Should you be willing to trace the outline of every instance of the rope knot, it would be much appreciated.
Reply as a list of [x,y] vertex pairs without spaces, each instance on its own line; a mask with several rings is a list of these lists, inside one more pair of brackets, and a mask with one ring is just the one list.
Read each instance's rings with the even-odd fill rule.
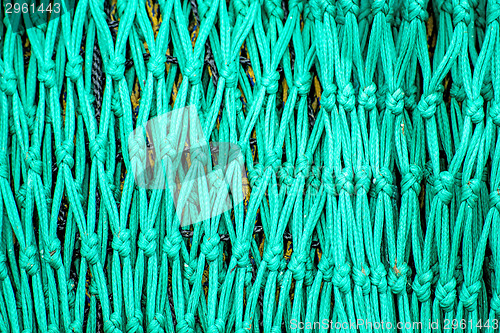
[[463,186],[461,199],[462,201],[466,201],[469,206],[470,207],[474,207],[475,203],[476,204],[479,197],[480,191],[480,181],[476,179],[473,179]]
[[209,333],[221,333],[225,332],[225,325],[224,321],[220,318],[215,319],[215,323],[209,327],[208,332]]
[[411,188],[416,195],[420,193],[421,186],[420,188],[420,183],[423,175],[422,170],[418,165],[412,164],[411,164],[409,168],[409,172],[406,173],[403,177],[401,184],[401,193],[402,195],[406,193],[407,193]]
[[466,115],[470,117],[472,122],[476,124],[480,122],[484,119],[484,112],[483,105],[484,101],[482,97],[480,95],[473,99],[467,99],[466,102]]
[[266,89],[267,93],[272,95],[277,93],[279,85],[278,82],[280,78],[280,76],[278,72],[274,71],[269,73],[267,73],[261,78],[261,82],[262,86]]
[[424,177],[422,178],[426,179],[427,183],[433,187],[436,179],[437,178],[434,174],[432,169],[432,165],[430,160],[427,162],[426,163],[423,172],[424,173]]
[[104,163],[106,158],[106,150],[107,140],[104,134],[100,133],[95,138],[95,140],[91,141],[89,145],[90,155],[90,156],[92,160],[95,158],[102,163]]
[[246,333],[251,332],[252,325],[250,321],[245,320],[244,322],[243,320],[242,327],[240,329],[236,330],[236,332],[234,333]]
[[147,328],[147,332],[154,333],[164,332],[164,328],[166,323],[166,319],[164,315],[162,313],[156,312],[153,318],[149,324]]
[[237,86],[238,80],[238,67],[237,67],[235,62],[233,61],[228,64],[224,64],[219,73],[221,77],[225,78],[225,86],[228,88],[234,88]]
[[370,271],[368,267],[360,269],[353,267],[352,270],[352,277],[355,285],[361,288],[362,290],[363,295],[367,295],[370,293],[371,285],[369,277]]
[[375,108],[377,101],[376,94],[377,88],[376,86],[373,82],[359,92],[359,105],[363,107],[367,112],[371,111]]
[[217,165],[213,168],[212,172],[209,173],[208,178],[209,183],[211,187],[210,192],[222,190],[223,187],[228,191],[223,193],[230,193],[228,192],[230,188],[228,183],[224,181],[224,176],[223,169],[221,165]]
[[297,167],[295,171],[296,172],[296,176],[302,175],[306,179],[309,175],[310,171],[312,162],[312,156],[310,152],[306,152],[306,153],[300,155],[297,160]]
[[83,331],[83,322],[80,320],[76,319],[70,324],[69,328],[69,332],[76,333],[82,333]]
[[356,172],[354,180],[355,181],[356,191],[357,192],[363,189],[364,189],[365,193],[368,193],[370,189],[372,175],[371,171],[371,167],[368,165],[364,165]]
[[500,103],[493,101],[490,108],[490,113],[489,113],[491,117],[493,122],[496,126],[500,127]]
[[443,285],[441,281],[438,281],[435,294],[440,306],[445,312],[449,312],[453,310],[456,295],[456,291],[455,289],[456,285],[456,281],[453,276],[448,282]]
[[345,111],[349,113],[353,111],[355,108],[355,99],[354,90],[352,84],[349,82],[339,93],[338,98],[339,104],[343,107]]
[[5,71],[2,73],[0,81],[0,90],[6,94],[6,95],[11,96],[17,91],[17,77],[13,69],[9,68],[5,68]]
[[42,174],[43,166],[40,156],[40,152],[33,146],[28,149],[28,150],[26,158],[26,162],[29,170],[33,170],[36,174],[40,175]]
[[200,146],[193,149],[192,148],[191,155],[191,160],[193,164],[195,161],[199,162],[202,166],[206,166],[208,162],[208,158],[207,153],[205,147]]
[[283,163],[283,165],[278,171],[279,182],[281,186],[285,186],[290,187],[293,183],[293,177],[294,169],[293,164],[287,161]]
[[33,245],[29,245],[24,249],[25,250],[20,252],[19,257],[19,261],[21,269],[24,269],[29,275],[33,276],[37,274],[39,269],[39,266],[37,258],[37,248]]
[[81,56],[80,55],[76,55],[76,56],[69,58],[66,67],[65,75],[73,82],[76,83],[80,77],[82,73],[82,68],[83,60]]
[[125,66],[125,58],[123,55],[119,54],[113,59],[109,61],[108,65],[105,69],[107,74],[111,76],[113,80],[118,81],[119,81],[124,78]]
[[304,96],[308,95],[309,92],[311,87],[312,79],[312,77],[308,72],[298,76],[294,82],[294,86],[297,88],[299,95]]
[[124,229],[119,232],[117,236],[113,238],[112,243],[112,248],[122,257],[126,257],[130,255],[131,249],[130,241],[131,239],[131,235],[130,230],[126,229]]
[[337,87],[333,84],[328,84],[325,88],[325,89],[321,95],[321,99],[320,101],[321,105],[325,108],[325,111],[330,112],[335,108],[336,99]]
[[54,61],[50,59],[43,64],[40,69],[38,76],[39,81],[44,84],[46,88],[51,88],[55,85],[56,81],[55,74],[55,66]]
[[148,71],[150,71],[155,79],[160,79],[164,76],[165,72],[165,68],[166,56],[163,54],[157,54],[149,60],[147,65]]
[[74,160],[72,156],[73,155],[74,145],[72,140],[68,139],[67,138],[60,146],[56,148],[55,152],[57,164],[59,168],[61,168],[61,164],[65,164],[66,165],[71,169],[72,169],[74,164]]
[[304,284],[306,287],[312,285],[315,279],[315,266],[310,256],[306,256],[305,269],[306,267],[304,279]]
[[412,85],[407,90],[405,94],[404,103],[405,107],[408,111],[412,111],[416,109],[417,107],[416,99],[417,95],[417,90],[416,86]]
[[398,88],[396,91],[391,94],[388,93],[386,97],[386,105],[388,109],[392,112],[394,116],[398,116],[402,114],[404,107],[404,98],[405,94],[401,88]]
[[272,245],[268,245],[265,252],[264,251],[263,260],[266,261],[268,267],[270,271],[275,271],[279,269],[283,255],[282,256],[283,249],[282,245],[278,242],[277,242]]
[[499,21],[500,17],[500,6],[499,4],[494,2],[490,2],[489,4],[488,2],[486,17],[486,23],[488,27],[494,21]]
[[383,264],[379,263],[376,268],[372,271],[370,277],[372,285],[376,286],[380,294],[383,294],[387,292],[387,289],[388,285],[386,275],[387,277],[387,272]]
[[322,7],[323,11],[323,13],[327,13],[333,18],[337,16],[337,6],[335,1],[333,0],[321,0]]
[[214,0],[211,0],[207,1],[199,1],[198,4],[198,8],[200,16],[199,17],[201,22],[203,22],[207,17],[207,15],[211,7],[216,6],[216,5]]
[[479,293],[481,289],[481,282],[477,281],[472,284],[473,285],[468,285],[464,283],[462,286],[460,294],[460,302],[461,300],[464,306],[467,311],[472,312],[477,309],[477,300]]
[[189,81],[192,85],[195,85],[201,82],[201,74],[203,66],[203,62],[199,59],[195,59],[190,61],[187,65],[185,69],[185,75]]
[[450,203],[453,197],[452,191],[454,184],[454,180],[452,175],[448,171],[444,171],[439,174],[439,177],[435,181],[435,193],[444,204],[447,205]]
[[134,316],[132,317],[127,321],[126,330],[127,333],[135,333],[141,331],[142,331],[142,327],[143,317],[142,313],[140,310],[136,309],[134,312]]
[[491,309],[494,313],[497,318],[500,314],[500,299],[497,292],[495,291],[494,290],[490,304],[490,307]]
[[[372,11],[372,7],[370,3],[371,2],[365,2],[363,1],[360,5],[360,9],[358,18],[358,22],[365,21],[371,21],[373,18]],[[389,17],[386,17],[386,21],[391,24],[390,18],[392,18],[391,12],[389,8],[388,14],[389,12]]]
[[178,333],[194,333],[195,319],[193,314],[191,313],[186,313],[183,319],[179,321],[176,328]]
[[151,228],[145,231],[141,231],[139,238],[138,243],[139,248],[143,251],[146,256],[149,257],[153,256],[156,250],[156,245],[157,233],[156,229]]
[[490,203],[490,207],[495,207],[500,214],[500,189],[496,189],[489,194]]
[[189,284],[193,284],[195,280],[195,275],[197,267],[197,260],[192,260],[188,262],[186,261],[184,264],[184,276],[187,281],[188,279]]
[[243,268],[241,267],[246,267],[250,264],[249,253],[249,245],[245,244],[242,243],[241,240],[237,240],[233,248],[233,254],[237,261],[238,265],[238,267]]
[[456,26],[461,23],[465,23],[466,27],[467,26],[469,25],[471,21],[470,8],[467,0],[460,0],[457,4],[453,6],[453,22],[454,26]]
[[304,0],[290,0],[289,5],[289,12],[292,12],[294,9],[300,16],[300,14],[304,8]]
[[57,238],[53,238],[49,243],[47,246],[45,259],[54,270],[58,270],[62,265],[61,255],[60,250],[61,252],[61,243],[59,239]]
[[450,90],[450,96],[455,99],[459,102],[463,102],[466,98],[467,96],[464,88],[462,84],[452,83]]
[[334,264],[333,259],[330,255],[323,254],[318,264],[318,270],[322,273],[323,279],[325,282],[329,282],[332,280],[334,272]]
[[323,17],[325,13],[323,5],[324,1],[322,0],[311,0],[310,2],[306,3],[306,5],[304,9],[304,17],[306,18],[313,19],[310,21],[317,20],[321,23],[323,21]]
[[[169,157],[172,162],[177,156],[177,151],[174,147],[173,142],[172,144],[173,139],[171,135],[168,135],[165,139],[160,141],[160,150],[159,155],[161,160],[166,159],[164,158]],[[143,144],[141,141],[139,144]]]
[[[144,136],[140,135],[134,135],[128,142],[129,151],[129,155],[131,160],[137,159],[137,162],[141,163],[145,161],[146,157],[146,141]],[[92,151],[91,154],[92,156]]]
[[22,184],[19,189],[15,195],[16,195],[16,199],[21,207],[21,208],[25,208],[26,203],[25,198],[26,200],[26,193],[27,183]]
[[359,11],[359,1],[357,0],[341,0],[340,3],[341,8],[344,15],[345,16],[347,16],[348,13],[352,13],[356,18]]
[[254,187],[259,185],[264,173],[264,167],[262,166],[263,165],[259,163],[255,165],[253,169],[249,171],[249,178],[251,186]]
[[37,106],[33,104],[30,103],[30,104],[24,106],[24,109],[27,120],[28,126],[28,130],[30,134],[33,134],[34,128],[34,123],[36,118],[37,110]]
[[417,108],[421,115],[424,119],[429,119],[435,114],[437,107],[437,106],[442,100],[442,94],[438,92],[434,92],[425,97],[421,99],[417,107]]
[[338,194],[336,190],[336,186],[333,179],[333,172],[332,168],[326,167],[322,174],[322,178],[325,190],[326,190],[327,194],[334,196],[338,195]]
[[421,303],[423,303],[430,299],[431,293],[431,286],[433,275],[433,274],[432,270],[429,270],[422,274],[418,274],[415,279],[412,286],[418,299]]
[[405,19],[409,22],[411,22],[416,19],[422,21],[422,22],[426,22],[428,18],[428,14],[425,7],[427,3],[423,0],[413,0],[415,1],[410,1],[407,10],[407,12],[403,13],[408,15],[405,15]]
[[268,15],[270,17],[274,16],[275,17],[280,21],[282,21],[284,17],[284,13],[282,8],[281,5],[281,1],[279,0],[265,0],[264,3],[265,8]]
[[348,193],[346,194],[353,195],[354,188],[353,183],[353,173],[351,169],[349,168],[344,168],[340,174],[336,177],[336,181],[337,193],[341,193],[342,189],[343,190]]
[[387,1],[385,0],[374,0],[372,3],[372,11],[374,18],[377,14],[382,13],[383,15],[387,15],[389,12],[389,5]]
[[113,312],[110,317],[110,319],[105,322],[104,325],[104,332],[107,333],[121,333],[122,319],[120,315],[116,312]]
[[278,156],[274,150],[271,150],[266,156],[264,161],[264,165],[265,169],[269,168],[269,167],[276,171],[277,170],[278,170],[281,164],[281,162]]
[[164,240],[163,247],[163,252],[165,252],[166,253],[169,260],[173,261],[177,258],[178,258],[181,247],[182,238],[179,232],[174,232],[170,237],[166,236]]
[[307,180],[307,184],[313,188],[317,191],[319,191],[320,188],[322,183],[321,180],[321,170],[318,166],[314,165],[311,168],[311,174],[309,178]]
[[202,253],[204,254],[208,262],[212,262],[216,260],[219,256],[219,249],[220,237],[217,232],[208,237],[206,234],[200,248]]
[[337,287],[341,292],[345,294],[351,291],[350,275],[351,267],[347,263],[343,263],[345,264],[338,265],[334,267],[333,275],[333,279],[332,281],[335,287]]
[[378,173],[378,177],[374,177],[375,191],[376,195],[382,191],[391,198],[393,194],[393,189],[392,185],[393,181],[393,176],[390,170],[386,167],[381,167]]
[[397,295],[401,295],[406,289],[408,274],[410,270],[407,263],[403,263],[399,266],[395,265],[392,269],[389,270],[388,279],[388,284],[392,292]]
[[250,8],[250,1],[248,0],[235,0],[233,3],[234,9],[237,16],[241,16],[244,17],[246,16],[248,12],[248,8]]
[[48,325],[48,331],[46,332],[51,333],[59,333],[60,331],[59,327],[57,327],[59,326],[53,323],[52,323]]
[[306,271],[306,269],[305,264],[307,259],[307,255],[303,252],[299,252],[299,253],[294,252],[288,264],[288,269],[292,272],[293,276],[293,277],[296,281],[300,281],[304,279]]
[[99,241],[98,237],[96,233],[92,233],[89,237],[83,238],[81,244],[81,254],[90,264],[91,265],[96,265],[99,260]]

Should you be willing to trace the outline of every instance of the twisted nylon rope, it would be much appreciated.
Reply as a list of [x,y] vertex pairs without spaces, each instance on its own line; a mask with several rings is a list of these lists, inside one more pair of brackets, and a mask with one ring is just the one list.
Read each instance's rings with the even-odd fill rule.
[[[386,332],[500,331],[500,135],[500,1],[496,0],[290,0],[223,0],[79,1],[71,8],[62,3],[65,15],[22,14],[21,21],[28,29],[18,28],[7,13],[1,26],[0,95],[0,332],[272,332],[378,331],[376,323]],[[187,150],[187,162],[182,169],[174,145],[201,141],[184,119],[198,119],[203,139],[218,149]],[[178,184],[177,192],[151,186],[152,179],[133,173],[150,159],[150,138],[156,139],[154,169],[164,183]],[[129,135],[145,128],[150,121],[170,116],[166,138],[159,129],[146,139]],[[214,165],[214,156],[230,159],[228,165]],[[373,325],[351,326],[361,320]]]

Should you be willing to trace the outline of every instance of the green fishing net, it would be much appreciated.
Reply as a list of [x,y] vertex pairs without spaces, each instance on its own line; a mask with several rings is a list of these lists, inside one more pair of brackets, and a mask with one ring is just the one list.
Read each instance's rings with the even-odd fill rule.
[[499,332],[500,300],[500,167],[500,0],[145,0],[39,0],[3,0],[0,31],[0,332],[182,332],[359,332]]

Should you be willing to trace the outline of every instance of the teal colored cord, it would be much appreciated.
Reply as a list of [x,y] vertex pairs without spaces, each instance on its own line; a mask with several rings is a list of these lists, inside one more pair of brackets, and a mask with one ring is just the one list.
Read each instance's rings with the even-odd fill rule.
[[2,12],[0,47],[0,332],[182,332],[364,332],[498,332],[500,311],[500,139],[500,2],[496,0],[297,0],[81,1],[74,4],[55,1],[65,14]]

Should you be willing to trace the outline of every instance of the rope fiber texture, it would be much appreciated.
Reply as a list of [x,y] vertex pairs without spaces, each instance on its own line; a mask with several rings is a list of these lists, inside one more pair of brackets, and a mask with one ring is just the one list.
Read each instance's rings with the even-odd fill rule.
[[[79,0],[70,6],[55,0],[67,11],[62,15],[29,13],[21,15],[19,28],[5,9],[10,0],[3,0],[0,52],[0,332],[175,332],[184,333],[337,331],[370,333],[375,331],[394,332],[499,332],[500,308],[500,6],[500,0],[105,0]],[[179,191],[141,186],[132,170],[153,155],[150,139],[130,141],[130,133],[165,115],[172,115],[171,132],[182,136],[184,167],[176,177]],[[167,175],[176,165],[170,135],[155,151],[154,175]],[[187,108],[197,117],[210,150],[192,151],[197,136],[183,124],[175,110]],[[229,163],[226,168],[213,165],[215,156],[236,156],[239,151],[244,163]],[[228,189],[230,209],[223,209]],[[374,324],[353,327],[360,320]]]

